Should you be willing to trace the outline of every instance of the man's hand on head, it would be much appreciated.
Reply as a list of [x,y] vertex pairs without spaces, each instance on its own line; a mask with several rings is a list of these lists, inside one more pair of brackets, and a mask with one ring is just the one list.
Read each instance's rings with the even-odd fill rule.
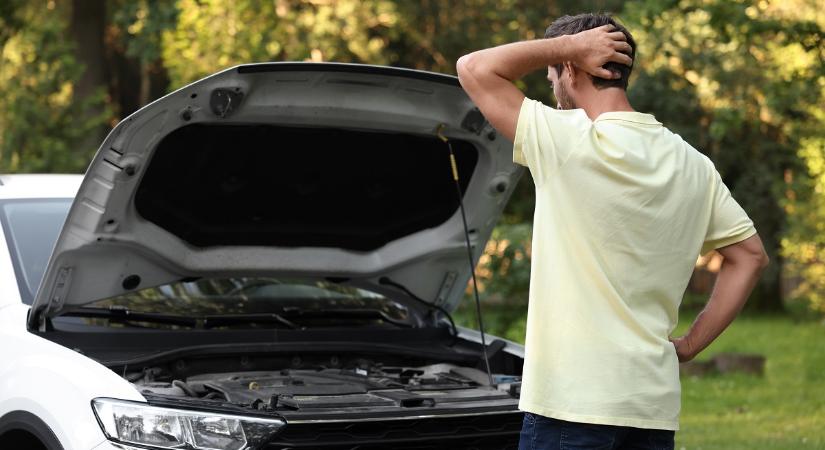
[[614,25],[605,25],[600,27],[587,30],[570,36],[573,47],[573,63],[586,72],[594,76],[607,79],[616,79],[622,76],[617,72],[612,72],[602,66],[609,62],[615,62],[630,66],[633,62],[629,55],[632,51],[631,46],[627,43],[625,34],[620,31],[615,31]]
[[518,117],[525,95],[514,85],[514,81],[533,71],[564,63],[571,63],[593,76],[610,79],[620,78],[602,66],[610,61],[629,65],[633,63],[630,57],[631,47],[622,31],[614,31],[612,24],[570,35],[512,43],[476,51],[461,57],[457,62],[457,73],[462,86],[487,119],[501,135],[511,141],[515,139]]

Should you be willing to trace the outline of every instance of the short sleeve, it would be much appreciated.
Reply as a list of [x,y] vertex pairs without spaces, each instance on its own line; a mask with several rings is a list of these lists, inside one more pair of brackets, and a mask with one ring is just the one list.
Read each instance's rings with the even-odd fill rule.
[[711,190],[711,209],[710,220],[701,252],[706,253],[711,250],[741,242],[757,233],[752,221],[743,209],[733,198],[718,173],[714,170],[714,185]]
[[516,130],[513,149],[513,162],[529,168],[537,184],[552,172],[561,167],[570,155],[576,148],[581,139],[593,125],[582,109],[566,110],[558,110],[547,106],[540,102],[525,97],[520,109]]

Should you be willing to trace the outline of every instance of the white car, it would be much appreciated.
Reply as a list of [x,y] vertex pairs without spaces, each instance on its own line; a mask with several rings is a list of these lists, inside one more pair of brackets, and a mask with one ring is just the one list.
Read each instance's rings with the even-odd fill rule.
[[[0,175],[0,449],[341,449],[516,448],[522,416],[517,409],[523,347],[488,335],[484,353],[480,333],[454,326],[449,315],[463,297],[470,274],[521,172],[511,161],[512,144],[497,136],[451,76],[396,68],[328,63],[270,63],[234,67],[193,83],[150,104],[119,123],[103,143],[85,175]],[[467,228],[463,226],[459,195],[463,195]]]

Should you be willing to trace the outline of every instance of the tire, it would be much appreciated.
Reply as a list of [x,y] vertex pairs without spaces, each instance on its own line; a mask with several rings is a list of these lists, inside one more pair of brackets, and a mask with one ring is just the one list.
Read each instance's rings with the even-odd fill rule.
[[49,426],[36,416],[26,411],[14,411],[0,417],[0,448],[4,449],[49,450],[63,450],[63,447]]

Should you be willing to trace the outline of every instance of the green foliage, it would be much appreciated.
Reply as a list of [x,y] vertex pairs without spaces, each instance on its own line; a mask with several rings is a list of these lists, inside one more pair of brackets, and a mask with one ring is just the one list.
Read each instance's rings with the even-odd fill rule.
[[173,87],[177,87],[226,67],[242,63],[293,60],[388,63],[389,56],[386,50],[390,29],[398,19],[393,3],[388,1],[376,1],[340,0],[335,2],[286,0],[263,2],[251,0],[214,0],[208,1],[182,0],[177,4],[180,11],[176,28],[162,35],[164,64],[170,73]]
[[532,228],[530,224],[520,223],[511,225],[503,224],[495,228],[482,256],[477,273],[477,279],[482,290],[490,293],[489,298],[493,301],[517,301],[526,302],[529,283]]
[[[813,2],[801,0],[779,3],[749,1],[703,0],[660,1],[649,0],[627,3],[621,16],[634,35],[639,46],[629,94],[635,109],[652,112],[660,120],[713,160],[737,199],[753,219],[774,262],[767,271],[749,304],[750,308],[777,309],[782,307],[780,294],[783,256],[790,258],[791,273],[802,277],[803,283],[795,292],[817,307],[825,309],[825,266],[823,262],[822,229],[825,218],[822,211],[824,188],[813,181],[823,176],[817,169],[823,133],[822,121],[825,78],[823,25],[814,21]],[[532,205],[532,186],[522,181],[504,223],[528,220]],[[489,272],[494,259],[483,259],[479,274]],[[803,172],[794,185],[787,184],[788,173]],[[796,198],[794,214],[789,213],[788,198]],[[490,291],[497,292],[505,286],[494,286]],[[782,237],[785,251],[778,252]],[[505,276],[518,279],[512,271]]]
[[[788,189],[785,206],[789,219],[789,231],[782,240],[782,251],[788,261],[787,269],[791,279],[798,279],[799,283],[791,293],[789,301],[792,305],[799,304],[806,306],[815,314],[825,317],[825,132],[818,136],[802,139],[799,154],[807,169],[796,181],[791,180],[796,189]],[[820,112],[820,130],[825,129],[825,114]],[[802,192],[798,197],[797,192]]]
[[22,16],[16,12],[25,4],[25,0],[8,0],[0,3],[0,46],[2,46],[12,35],[25,26]]
[[174,0],[158,0],[154,1],[142,0],[138,1],[118,0],[110,2],[112,30],[119,45],[124,47],[126,56],[136,58],[144,63],[154,63],[160,61],[163,52],[162,39],[163,34],[177,25],[179,11]]
[[[530,278],[530,261],[532,228],[529,223],[505,224],[495,228],[477,267],[476,273],[482,304],[482,313],[487,331],[514,341],[523,341],[526,328],[526,312],[528,301]],[[477,318],[472,287],[468,285],[462,302],[456,314],[457,324],[477,329]],[[488,315],[488,308],[494,313]]]
[[768,268],[749,304],[766,309],[780,309],[780,281],[782,266],[779,242],[787,226],[782,203],[787,193],[786,172],[800,169],[799,150],[803,139],[811,132],[822,133],[811,127],[814,111],[821,111],[825,74],[822,25],[810,19],[807,13],[815,7],[813,2],[802,0],[778,3],[760,1],[686,0],[667,2],[649,0],[627,4],[624,15],[639,45],[637,63],[640,74],[631,85],[631,99],[636,108],[653,112],[667,125],[681,134],[698,149],[711,157],[736,198],[753,219],[774,263]]
[[[81,171],[91,157],[88,135],[103,124],[111,124],[156,96],[231,65],[253,62],[295,60],[355,62],[393,65],[452,73],[458,57],[472,50],[518,40],[539,38],[553,17],[587,11],[615,11],[635,35],[639,48],[629,96],[636,109],[649,111],[713,159],[735,196],[751,215],[774,261],[750,304],[772,309],[779,306],[781,272],[797,282],[792,298],[825,312],[825,260],[822,225],[825,221],[825,184],[822,166],[825,87],[825,23],[818,0],[759,1],[755,0],[589,0],[423,0],[416,2],[397,0],[156,0],[108,0],[104,43],[112,63],[107,82],[89,96],[78,98],[73,87],[84,69],[75,59],[72,39],[66,39],[71,2],[9,0],[0,3],[0,127],[0,171]],[[480,265],[486,295],[492,302],[526,298],[529,260],[529,224],[534,205],[533,187],[528,174],[520,182],[494,238],[499,246]],[[553,104],[544,73],[534,73],[518,83],[529,96]]]
[[[784,88],[800,95],[809,95],[799,89],[819,90],[819,103],[804,101],[789,106],[798,116],[806,118],[796,123],[793,129],[798,135],[798,162],[802,166],[795,171],[787,171],[785,178],[786,187],[782,204],[788,221],[788,227],[781,241],[782,255],[787,259],[786,272],[792,288],[788,300],[789,306],[795,310],[805,306],[811,314],[825,317],[825,110],[822,106],[822,101],[825,97],[825,77],[821,76],[809,86],[803,88],[790,85],[796,72],[825,71],[825,42],[820,34],[818,39],[802,36],[799,45],[812,57],[804,58],[799,48],[787,55],[788,66],[782,76],[790,83]],[[813,20],[821,28],[825,28],[825,17],[821,13],[821,5],[807,4],[801,5],[784,5],[788,8],[797,6],[786,14]],[[804,29],[813,29],[814,25],[808,23]]]
[[52,3],[32,2],[23,4],[5,13],[4,22],[20,27],[0,43],[0,89],[3,93],[0,99],[0,169],[4,172],[78,172],[84,170],[96,148],[80,148],[86,134],[100,126],[107,118],[108,114],[89,115],[87,111],[95,111],[104,100],[102,90],[90,97],[78,99],[73,96],[73,83],[78,80],[83,69],[74,59],[72,41],[65,39],[67,25],[65,12]]

